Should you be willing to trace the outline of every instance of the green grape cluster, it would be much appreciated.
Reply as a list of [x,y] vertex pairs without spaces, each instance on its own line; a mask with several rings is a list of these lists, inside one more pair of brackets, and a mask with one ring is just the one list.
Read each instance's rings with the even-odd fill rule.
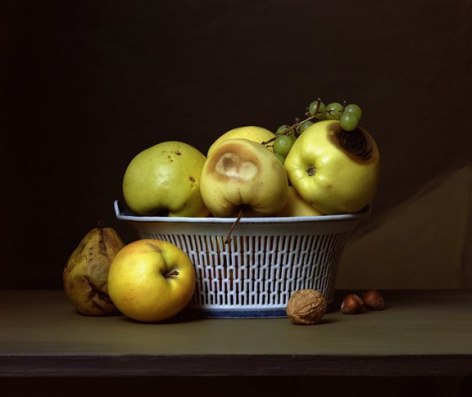
[[291,126],[284,124],[279,127],[276,131],[276,136],[273,142],[273,149],[275,154],[279,160],[283,163],[297,137],[295,134],[295,129]]
[[362,114],[361,108],[356,104],[343,104],[339,102],[332,102],[325,106],[322,101],[318,99],[309,104],[307,115],[312,116],[317,120],[339,120],[342,128],[347,131],[352,131],[358,127]]
[[326,120],[339,120],[341,128],[346,131],[351,131],[357,129],[362,115],[362,111],[359,105],[353,103],[349,104],[337,102],[331,102],[326,105],[318,98],[310,103],[305,114],[305,118],[302,120],[297,119],[294,124],[290,125],[286,124],[281,125],[276,131],[273,141],[273,149],[275,154],[279,159],[283,163],[297,137],[310,126],[319,121]]

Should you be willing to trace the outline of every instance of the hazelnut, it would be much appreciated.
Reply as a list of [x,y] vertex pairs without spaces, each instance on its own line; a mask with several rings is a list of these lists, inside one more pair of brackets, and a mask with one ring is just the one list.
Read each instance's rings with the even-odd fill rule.
[[374,310],[381,310],[385,308],[385,304],[383,296],[381,294],[378,290],[367,290],[362,296],[363,302],[367,309]]
[[360,313],[364,311],[364,304],[362,299],[356,294],[348,294],[344,299],[341,305],[341,312],[345,314],[356,314]]
[[327,303],[322,293],[313,289],[301,289],[303,290],[298,290],[292,293],[287,305],[286,312],[288,317],[292,323],[305,325],[314,324],[320,322],[327,309]]

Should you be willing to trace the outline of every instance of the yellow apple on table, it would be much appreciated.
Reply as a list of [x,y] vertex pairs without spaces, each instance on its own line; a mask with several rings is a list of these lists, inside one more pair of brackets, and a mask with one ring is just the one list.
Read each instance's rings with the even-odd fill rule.
[[288,193],[288,181],[286,172],[282,164],[271,151],[261,144],[244,138],[228,139],[219,144],[215,151],[208,157],[202,170],[201,179],[201,192],[204,203],[211,213],[217,217],[232,217],[242,213],[248,216],[268,216],[277,212],[285,205]]
[[285,217],[308,216],[318,216],[323,215],[321,212],[306,202],[295,189],[293,186],[288,186],[288,194],[287,198],[286,203],[283,208],[273,215],[279,217]]
[[128,165],[123,178],[122,190],[125,202],[132,211],[139,215],[163,215],[173,217],[203,217],[209,214],[202,200],[200,192],[200,179],[201,171],[206,160],[205,155],[191,145],[178,141],[165,141],[143,150],[134,157]]
[[[207,153],[207,157],[211,156],[216,149],[219,145],[221,143],[229,139],[233,139],[242,138],[250,140],[254,142],[261,143],[273,140],[275,138],[275,134],[269,130],[262,127],[256,126],[242,126],[230,130],[224,133],[220,136],[213,142],[209,148]],[[267,148],[272,151],[272,144]]]
[[155,239],[142,239],[129,243],[119,251],[113,260],[109,270],[108,281],[108,290],[111,299],[120,312],[129,318],[137,321],[151,323],[164,321],[173,317],[184,309],[190,302],[194,293],[196,281],[195,269],[193,264],[185,252],[172,243]]
[[380,159],[378,147],[370,134],[360,126],[352,131],[343,131],[338,120],[326,120],[315,123],[304,131],[294,143],[286,158],[284,163],[290,182],[305,201],[324,214],[353,213],[360,211],[371,202],[377,190],[380,170]]

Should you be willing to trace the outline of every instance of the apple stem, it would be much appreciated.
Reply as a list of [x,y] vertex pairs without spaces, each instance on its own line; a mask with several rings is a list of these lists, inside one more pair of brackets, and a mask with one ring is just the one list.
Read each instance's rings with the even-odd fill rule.
[[179,274],[178,270],[174,269],[171,270],[171,271],[165,274],[166,279],[167,278],[175,276],[178,276]]
[[231,236],[235,228],[240,221],[243,215],[243,208],[240,208],[236,219],[231,226],[230,230],[228,232],[224,241],[225,244],[229,244],[231,241]]

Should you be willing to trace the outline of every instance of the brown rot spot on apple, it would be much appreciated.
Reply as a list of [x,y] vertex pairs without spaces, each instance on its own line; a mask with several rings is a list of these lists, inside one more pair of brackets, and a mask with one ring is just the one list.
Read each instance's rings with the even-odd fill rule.
[[215,166],[215,171],[219,174],[228,178],[241,180],[248,181],[252,179],[257,175],[258,171],[258,166],[253,161],[244,158],[240,156],[236,153],[231,152],[227,152],[222,155],[217,162]]
[[196,180],[193,176],[189,176],[189,181],[190,179],[191,184],[195,184]]
[[373,140],[369,134],[361,128],[359,127],[351,131],[344,131],[338,124],[333,127],[333,135],[331,135],[335,143],[349,155],[353,158],[359,161],[370,161],[374,155],[374,144]]

